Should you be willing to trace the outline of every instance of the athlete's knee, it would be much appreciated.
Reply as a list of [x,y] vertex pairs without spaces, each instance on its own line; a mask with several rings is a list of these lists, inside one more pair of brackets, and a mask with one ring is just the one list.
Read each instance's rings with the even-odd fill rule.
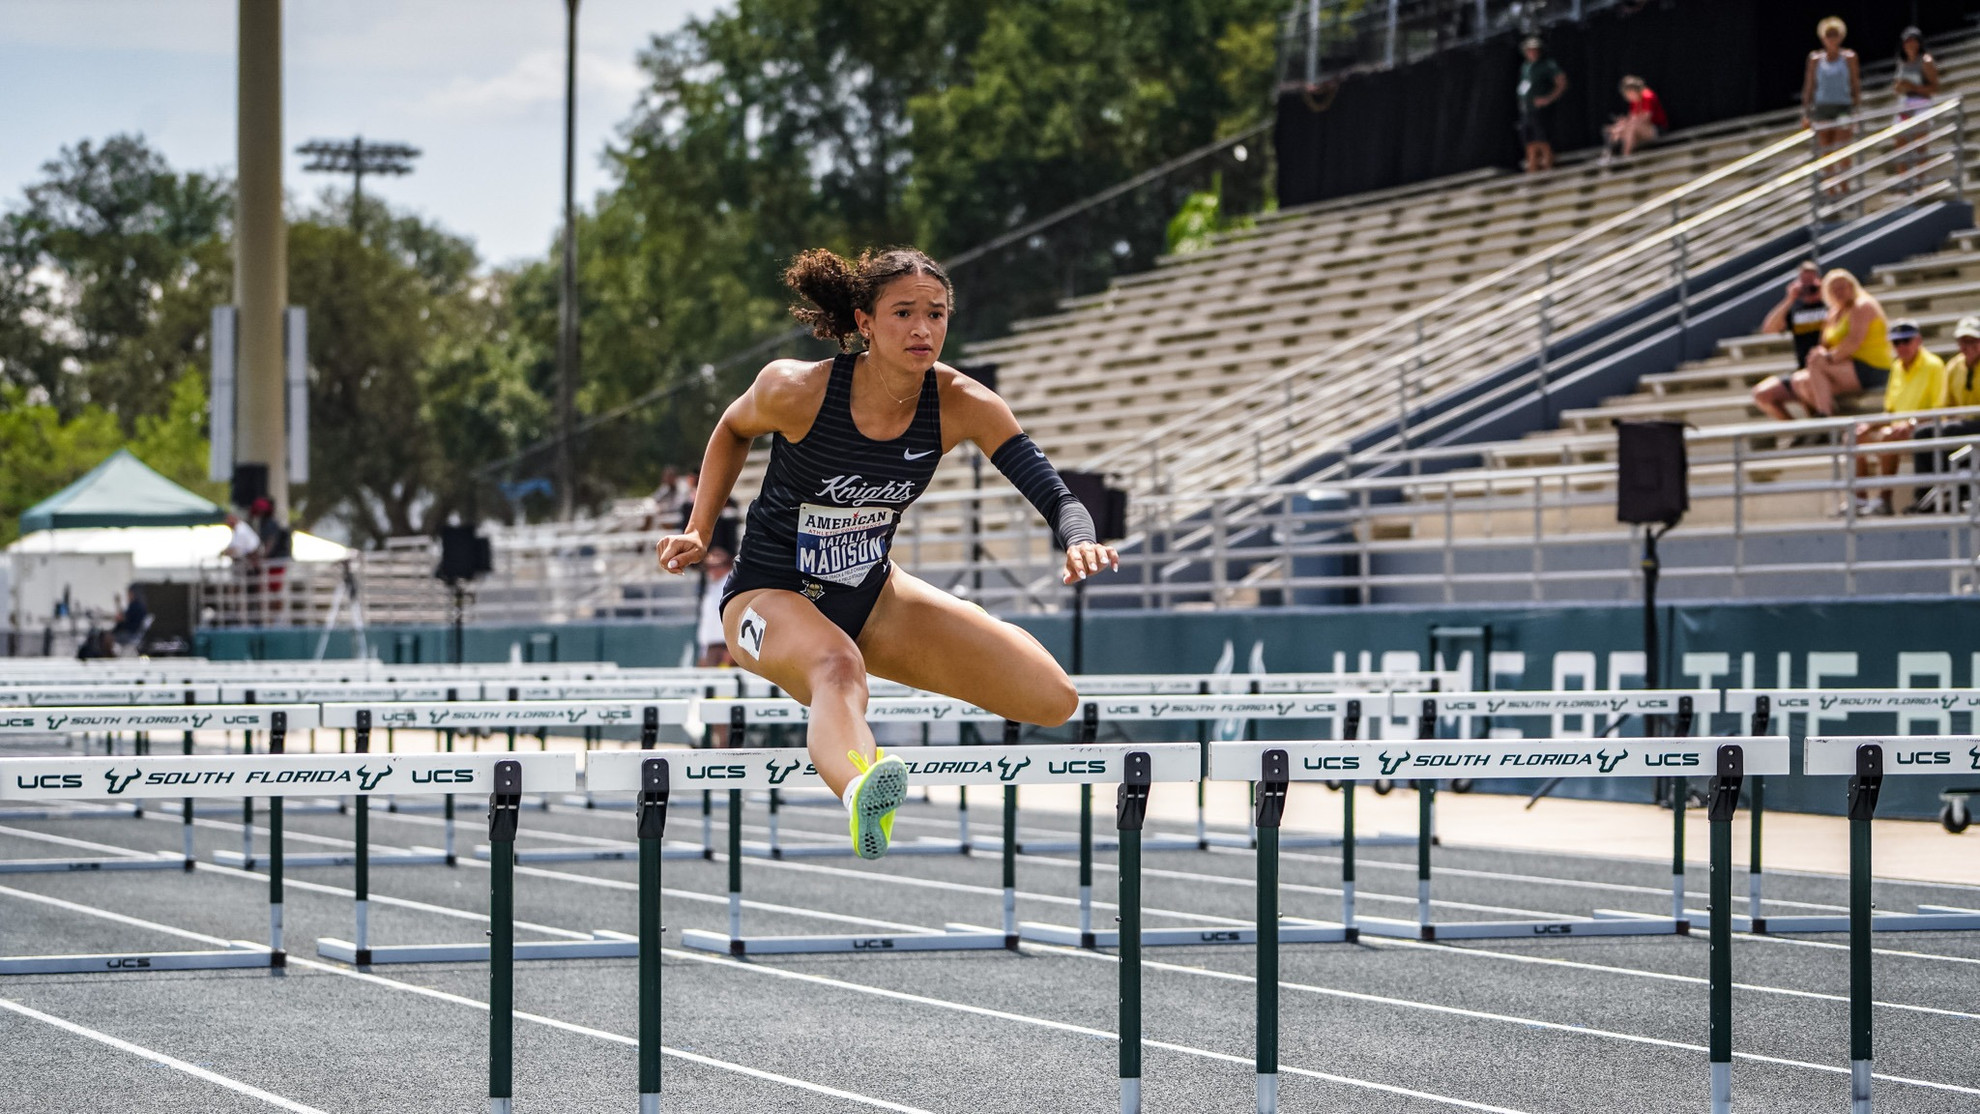
[[829,692],[865,697],[867,690],[867,673],[863,657],[855,645],[848,643],[824,650],[806,665],[805,673],[814,693]]

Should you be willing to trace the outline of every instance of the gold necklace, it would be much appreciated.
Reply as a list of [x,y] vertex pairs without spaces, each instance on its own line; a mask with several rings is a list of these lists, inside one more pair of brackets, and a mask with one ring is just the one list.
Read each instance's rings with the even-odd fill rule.
[[[921,392],[919,383],[907,397],[899,397],[893,396],[886,386],[883,374],[875,367],[875,375],[884,394],[891,398],[898,405],[904,405],[916,398]],[[869,362],[868,366],[875,366]]]

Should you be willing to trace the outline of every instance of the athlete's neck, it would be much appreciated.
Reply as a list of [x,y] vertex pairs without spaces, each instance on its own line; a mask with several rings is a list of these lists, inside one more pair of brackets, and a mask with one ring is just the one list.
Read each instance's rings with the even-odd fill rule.
[[925,373],[917,371],[908,366],[891,364],[869,351],[861,353],[857,358],[856,369],[862,362],[869,369],[880,388],[894,403],[902,405],[911,404],[918,398]]

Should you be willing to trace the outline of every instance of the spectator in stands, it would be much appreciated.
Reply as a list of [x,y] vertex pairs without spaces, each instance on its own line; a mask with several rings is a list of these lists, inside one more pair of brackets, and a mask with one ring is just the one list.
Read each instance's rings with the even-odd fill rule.
[[[1832,16],[1819,21],[1817,32],[1823,47],[1809,54],[1806,64],[1802,97],[1802,125],[1814,129],[1817,158],[1849,142],[1853,134],[1853,116],[1862,102],[1858,55],[1842,46],[1848,30],[1842,19]],[[1835,169],[1841,173],[1849,170],[1849,161],[1843,160]],[[1841,186],[1831,192],[1842,192]]]
[[[1940,85],[1939,73],[1935,60],[1926,52],[1922,32],[1916,27],[1907,27],[1901,34],[1893,88],[1899,104],[1898,120],[1907,120],[1931,105]],[[1927,152],[1925,139],[1921,138],[1901,139],[1897,145],[1903,157],[1894,164],[1894,172],[1901,177],[1912,167],[1923,163]],[[1918,182],[1905,182],[1902,188],[1908,193],[1917,191]]]
[[[1934,409],[1980,407],[1980,316],[1970,315],[1959,319],[1953,332],[1959,353],[1946,363],[1941,392],[1933,404]],[[1915,440],[1980,435],[1980,418],[1922,424],[1911,433]],[[1914,453],[1914,471],[1921,476],[1935,475],[1946,471],[1946,449]],[[1930,501],[1930,489],[1922,487],[1915,493],[1917,497],[1908,511],[1914,512],[1926,509]]]
[[[1817,347],[1812,350],[1802,370],[1796,372],[1789,381],[1794,396],[1807,408],[1810,417],[1833,417],[1838,399],[1885,388],[1895,355],[1887,335],[1887,320],[1880,303],[1868,294],[1848,271],[1836,268],[1823,277],[1823,295],[1828,311]],[[1793,420],[1784,405],[1763,401],[1756,390],[1755,403],[1776,420]]]
[[[1805,260],[1799,266],[1782,299],[1763,320],[1760,331],[1765,334],[1787,332],[1791,334],[1795,353],[1794,368],[1805,368],[1810,353],[1817,347],[1828,310],[1822,296],[1821,272],[1814,260]],[[1766,377],[1753,391],[1755,404],[1771,416],[1784,420],[1785,411],[1778,409],[1794,397],[1786,375]]]
[[1543,44],[1538,37],[1529,37],[1522,42],[1523,61],[1517,91],[1519,107],[1518,131],[1525,150],[1524,170],[1530,174],[1551,170],[1554,164],[1552,137],[1554,128],[1552,106],[1565,92],[1569,81],[1557,63],[1543,55]]
[[224,520],[231,532],[229,542],[222,554],[237,563],[243,564],[258,555],[261,543],[259,537],[252,528],[238,515],[229,513]]
[[[1889,339],[1896,355],[1885,394],[1884,413],[1899,416],[1933,408],[1945,389],[1946,363],[1924,347],[1921,328],[1915,320],[1905,319],[1890,324]],[[1866,422],[1855,427],[1859,446],[1909,440],[1918,426],[1916,419],[1902,418],[1894,421]],[[1894,453],[1875,456],[1859,452],[1854,465],[1858,478],[1896,475],[1900,458]],[[1892,491],[1887,488],[1880,491],[1861,493],[1858,515],[1892,515]]]
[[1621,80],[1620,93],[1628,103],[1628,112],[1613,122],[1607,131],[1608,145],[1602,157],[1602,165],[1607,166],[1619,155],[1625,159],[1631,157],[1637,147],[1649,143],[1668,129],[1668,120],[1660,100],[1640,76],[1630,75]]

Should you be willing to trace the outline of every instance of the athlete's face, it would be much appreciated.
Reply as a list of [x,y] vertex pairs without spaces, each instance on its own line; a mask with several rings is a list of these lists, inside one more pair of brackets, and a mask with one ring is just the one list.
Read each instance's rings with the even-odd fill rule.
[[867,335],[870,352],[879,360],[920,373],[933,366],[940,355],[946,337],[949,309],[947,292],[941,281],[929,275],[908,275],[894,279],[880,290],[871,313],[856,309],[855,315],[862,332]]

